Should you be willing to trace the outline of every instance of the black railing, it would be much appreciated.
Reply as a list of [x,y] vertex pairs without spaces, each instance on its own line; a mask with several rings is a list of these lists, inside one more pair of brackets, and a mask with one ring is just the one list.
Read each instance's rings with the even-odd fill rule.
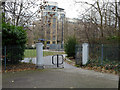
[[[52,63],[53,65],[57,65],[58,68],[60,64],[61,65],[62,65],[64,60],[64,59],[63,55],[60,55],[57,54],[58,55],[53,55],[52,58]],[[56,58],[57,62],[56,64],[54,61],[54,57],[57,56],[57,60]],[[63,62],[59,63],[60,58],[59,58],[61,56],[62,57],[62,61]]]

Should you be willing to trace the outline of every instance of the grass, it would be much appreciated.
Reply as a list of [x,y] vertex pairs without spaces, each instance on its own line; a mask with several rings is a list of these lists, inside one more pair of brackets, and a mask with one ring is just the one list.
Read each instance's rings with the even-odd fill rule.
[[[36,49],[26,49],[24,53],[24,57],[27,58],[31,58],[36,57]],[[47,51],[43,51],[43,56],[46,56],[59,54],[66,54],[63,52],[59,52]]]
[[24,53],[24,57],[27,58],[31,58],[29,57],[33,58],[31,57],[36,57],[36,49],[26,49]]

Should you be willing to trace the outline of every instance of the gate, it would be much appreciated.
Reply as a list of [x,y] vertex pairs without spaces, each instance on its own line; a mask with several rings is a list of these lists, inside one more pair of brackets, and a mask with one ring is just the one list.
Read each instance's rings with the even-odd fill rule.
[[[41,43],[37,43],[36,46],[37,52],[36,65],[38,68],[63,68],[63,63],[64,59],[63,55],[59,55],[59,54],[56,55],[43,57],[43,44]],[[57,52],[56,50],[55,52]]]
[[82,45],[80,44],[81,45],[76,45],[75,52],[75,57],[76,65],[82,65]]
[[[63,64],[64,57],[62,56],[64,55],[59,55],[57,53],[57,55],[53,55],[52,58],[52,63],[53,65],[57,65],[57,67],[61,67],[59,66]],[[61,63],[59,62],[60,60],[59,56],[60,57],[61,56],[62,58],[62,62]],[[57,62],[56,64],[54,60],[57,60]],[[57,58],[58,59],[53,58],[56,56]]]
[[89,55],[89,51],[88,47],[89,49],[88,45],[89,47],[88,43],[84,43],[81,45],[76,45],[76,53],[75,57],[76,61],[76,65],[81,65],[79,66],[85,65],[88,61],[89,57],[88,59]]
[[57,55],[59,54],[56,55],[43,57],[44,63],[43,64],[43,68],[64,68],[64,56],[62,55]]

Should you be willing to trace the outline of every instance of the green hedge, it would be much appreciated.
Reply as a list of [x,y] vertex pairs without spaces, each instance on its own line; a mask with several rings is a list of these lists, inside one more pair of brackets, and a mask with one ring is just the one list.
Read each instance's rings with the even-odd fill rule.
[[68,57],[72,57],[75,58],[75,47],[77,43],[77,41],[75,37],[73,35],[72,37],[68,37],[68,39],[66,41],[64,45],[65,52],[67,53]]
[[20,60],[22,60],[23,54],[24,56],[25,44],[27,40],[27,37],[26,30],[24,30],[24,28],[20,26],[17,26],[11,25],[8,23],[3,22],[2,25],[2,40],[3,52],[4,54],[4,48],[6,45],[6,49],[7,53],[6,51],[7,55],[7,64],[14,64],[19,63]]

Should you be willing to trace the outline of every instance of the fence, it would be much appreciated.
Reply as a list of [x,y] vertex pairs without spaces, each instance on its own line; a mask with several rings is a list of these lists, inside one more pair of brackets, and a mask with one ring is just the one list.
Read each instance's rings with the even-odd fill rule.
[[82,45],[76,45],[75,48],[75,55],[76,65],[82,65]]
[[58,44],[50,44],[49,47],[50,51],[51,50],[63,51],[64,49],[64,45]]
[[[30,49],[26,48],[25,50],[20,47],[16,46],[3,46],[1,50],[2,50],[2,59],[1,57],[2,65],[2,69],[3,73],[5,70],[10,71],[12,70],[13,71],[25,69],[29,69],[33,68],[34,70],[35,66],[35,62],[36,54],[36,49]],[[34,64],[31,63],[34,62]]]
[[[5,70],[10,71],[17,71],[19,68],[19,70],[28,69],[33,69],[31,68],[35,69],[36,67],[36,62],[37,62],[36,58],[37,54],[36,49],[30,48],[25,48],[25,51],[23,47],[23,50],[22,47],[16,46],[3,46],[1,50],[2,52],[2,59],[1,57],[2,65],[2,71],[4,72]],[[50,51],[43,51],[43,55],[46,56],[59,54],[63,54],[65,52],[58,52],[52,51],[54,52]]]
[[89,59],[95,61],[99,62],[101,65],[104,64],[104,61],[109,61],[110,62],[114,61],[118,62],[119,58],[119,52],[120,50],[118,46],[116,45],[112,46],[114,45],[108,45],[100,44],[102,45],[92,44],[94,45],[89,45]]
[[[119,55],[120,49],[118,45],[112,45],[108,44],[110,45],[104,44],[106,45],[102,44],[101,45],[99,44],[91,44],[93,45],[89,45],[89,59],[86,65],[89,65],[90,67],[99,66],[97,67],[102,66],[103,66],[108,69],[109,67],[109,69],[113,69],[117,71],[119,70],[120,72],[120,60]],[[77,45],[76,48],[76,54],[75,61],[76,59],[76,64],[81,65],[82,59],[82,45]]]

